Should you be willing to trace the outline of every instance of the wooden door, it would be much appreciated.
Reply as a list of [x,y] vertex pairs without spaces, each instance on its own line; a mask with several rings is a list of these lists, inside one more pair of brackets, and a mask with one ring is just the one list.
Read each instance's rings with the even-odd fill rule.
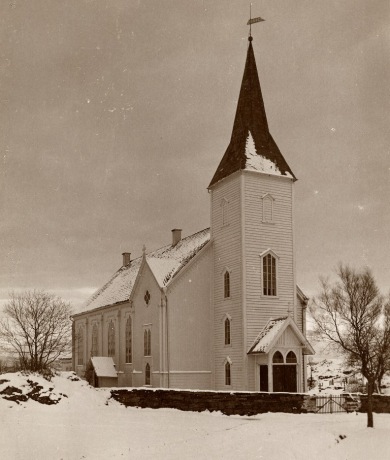
[[297,381],[296,365],[273,365],[273,392],[297,392]]
[[284,376],[284,384],[285,390],[283,391],[290,392],[297,392],[297,380],[296,369],[296,365],[285,365]]
[[264,391],[267,392],[269,391],[268,382],[268,365],[260,365],[260,391]]

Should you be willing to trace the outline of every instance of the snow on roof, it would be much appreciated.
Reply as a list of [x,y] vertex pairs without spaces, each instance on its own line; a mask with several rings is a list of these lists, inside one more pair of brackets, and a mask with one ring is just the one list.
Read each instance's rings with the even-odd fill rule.
[[257,337],[248,353],[263,353],[267,352],[268,348],[274,340],[275,338],[281,330],[284,324],[288,318],[283,316],[282,318],[274,319],[269,320],[267,324]]
[[129,299],[133,286],[141,264],[142,258],[140,257],[132,261],[130,265],[120,268],[103,287],[97,290],[81,307],[80,312],[88,311],[97,308],[114,304],[119,302],[123,302]]
[[[180,271],[205,245],[210,239],[210,229],[208,228],[182,239],[174,246],[168,245],[154,251],[146,255],[146,260],[155,277],[160,287],[165,287]],[[83,305],[80,310],[80,313],[126,301],[129,299],[142,262],[142,256],[131,261],[129,265],[120,268],[103,287],[97,290]]]
[[161,288],[162,287],[166,286],[193,257],[201,250],[210,239],[210,229],[208,228],[180,240],[175,246],[169,245],[157,250],[146,256],[147,261]]
[[[257,152],[254,140],[250,131],[248,131],[245,148],[245,154],[246,160],[245,169],[254,171],[263,172],[263,173],[281,176],[282,174],[278,167],[272,160],[265,157],[261,155]],[[292,176],[287,170],[284,175],[285,176],[292,178]]]
[[111,357],[92,357],[91,360],[97,377],[117,377],[117,373],[114,364],[113,358]]

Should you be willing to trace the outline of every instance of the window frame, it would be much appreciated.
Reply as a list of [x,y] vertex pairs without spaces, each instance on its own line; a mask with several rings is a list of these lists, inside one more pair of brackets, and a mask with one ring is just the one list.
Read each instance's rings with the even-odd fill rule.
[[[260,259],[261,281],[261,293],[262,297],[273,298],[278,298],[279,279],[278,278],[279,260],[279,256],[275,252],[269,249],[260,255]],[[271,260],[271,265],[268,264],[268,260]],[[269,267],[271,269],[269,272]]]
[[[272,364],[280,365],[281,364],[285,364],[285,360],[282,352],[278,350],[277,350],[273,353],[272,358]],[[279,357],[280,355],[280,359]]]
[[227,358],[224,364],[225,383],[225,386],[231,386],[232,375],[231,368],[231,361],[228,359]]
[[224,295],[224,299],[228,299],[231,298],[231,275],[230,270],[226,269],[225,268],[223,275],[223,285]]
[[108,357],[110,357],[115,358],[116,336],[115,324],[113,319],[112,318],[108,324],[108,332],[107,353]]
[[151,355],[151,329],[149,328],[145,328],[144,331],[144,356],[146,357],[150,357]]
[[229,225],[229,202],[225,197],[221,200],[220,204],[221,208],[221,226],[224,227]]
[[91,340],[91,357],[96,356],[98,356],[98,328],[97,323],[93,323],[92,327]]
[[[271,194],[267,193],[261,197],[262,203],[262,222],[264,223],[273,224],[275,223],[274,214],[274,205],[275,199]],[[269,203],[270,209],[270,214],[271,214],[270,218],[267,218],[267,203]]]
[[224,342],[225,346],[227,346],[231,345],[231,320],[230,318],[226,316],[224,320]]
[[132,362],[132,320],[131,316],[128,316],[126,321],[125,332],[125,363],[127,364],[131,364]]
[[[294,365],[298,364],[298,360],[297,355],[293,350],[289,350],[287,354],[286,353],[285,363],[290,365]],[[289,359],[289,355],[292,355],[290,354],[294,355],[294,361],[291,361],[292,358],[290,357]]]
[[150,386],[151,384],[151,367],[149,363],[147,362],[145,365],[145,386]]

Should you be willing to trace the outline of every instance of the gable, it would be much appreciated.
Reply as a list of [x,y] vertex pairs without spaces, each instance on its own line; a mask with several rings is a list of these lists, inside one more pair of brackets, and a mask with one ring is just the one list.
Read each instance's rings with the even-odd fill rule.
[[280,347],[298,347],[302,345],[303,345],[298,339],[295,333],[289,325],[280,336],[278,340],[276,342],[275,346]]
[[271,349],[277,346],[302,346],[304,354],[314,354],[315,352],[303,334],[294,322],[291,317],[284,317],[280,318],[269,320],[267,324],[259,334],[252,345],[247,354],[264,353],[269,353]]
[[[182,239],[174,246],[168,245],[144,255],[148,264],[160,287],[166,286],[198,253],[210,240],[210,229],[208,228]],[[103,287],[97,290],[82,306],[79,314],[96,309],[128,301],[134,288],[142,262],[143,256],[131,261],[129,265],[120,268]]]

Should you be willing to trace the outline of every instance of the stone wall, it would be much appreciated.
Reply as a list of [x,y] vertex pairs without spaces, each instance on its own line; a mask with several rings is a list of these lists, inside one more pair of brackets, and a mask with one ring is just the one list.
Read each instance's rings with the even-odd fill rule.
[[[300,413],[313,413],[317,412],[315,395],[311,395],[295,393],[270,393],[248,392],[226,392],[175,390],[153,389],[137,389],[111,389],[111,394],[114,399],[127,406],[146,408],[172,408],[187,411],[219,411],[227,415],[252,415],[269,412]],[[345,401],[343,405],[347,411],[367,412],[367,395],[345,395]],[[377,413],[390,413],[390,396],[382,395],[373,395],[373,410]]]
[[126,406],[146,408],[172,408],[187,411],[220,411],[227,415],[251,415],[268,412],[304,413],[315,411],[315,400],[312,396],[301,394],[283,393],[229,392],[194,391],[178,390],[130,389],[119,389],[117,390],[111,390],[112,397]]
[[[390,396],[388,395],[383,395],[375,394],[377,395],[373,395],[373,412],[376,413],[390,413]],[[367,411],[367,395],[360,395],[361,405],[360,412],[362,412],[366,413]]]

